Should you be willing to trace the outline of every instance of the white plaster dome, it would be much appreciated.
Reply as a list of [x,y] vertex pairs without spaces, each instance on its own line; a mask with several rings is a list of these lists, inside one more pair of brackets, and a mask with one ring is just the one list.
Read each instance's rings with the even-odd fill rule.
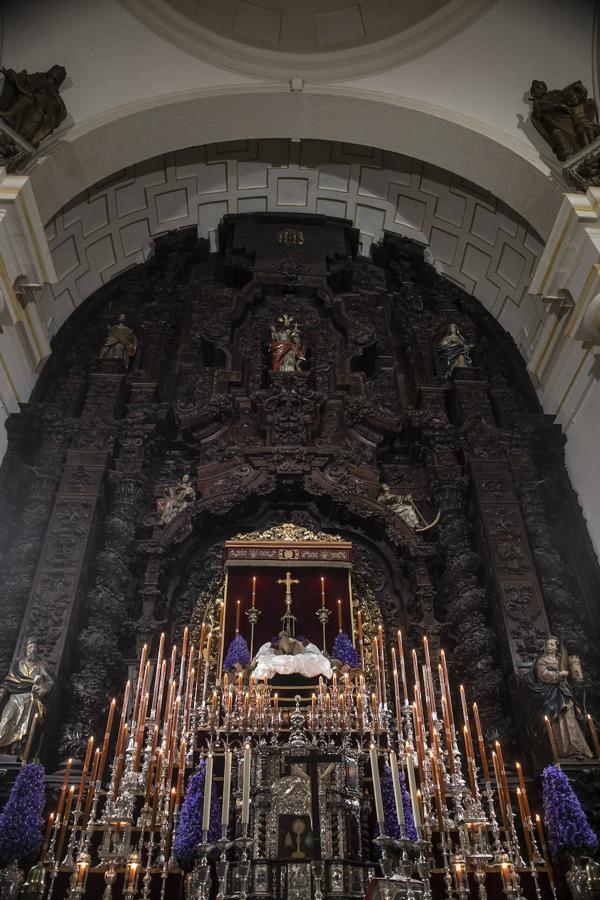
[[327,80],[378,71],[414,58],[440,44],[470,24],[492,4],[495,0],[217,0],[120,0],[126,8],[163,37],[192,53],[227,69],[266,77],[298,77]]

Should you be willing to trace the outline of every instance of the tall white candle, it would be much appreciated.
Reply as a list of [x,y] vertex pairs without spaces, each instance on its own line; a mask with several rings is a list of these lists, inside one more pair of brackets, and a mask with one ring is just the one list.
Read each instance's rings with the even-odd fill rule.
[[207,833],[209,829],[210,819],[210,813],[212,786],[213,766],[213,754],[209,752],[207,760],[204,790],[203,817],[202,818],[202,829],[203,833]]
[[397,819],[402,831],[405,829],[405,820],[403,807],[401,786],[399,774],[397,757],[395,751],[390,751],[390,763],[396,808],[397,815]]
[[382,833],[384,830],[383,825],[385,821],[378,765],[378,760],[377,751],[375,745],[371,743],[370,750],[370,758],[372,774],[374,795],[377,821],[380,826]]
[[420,811],[418,801],[413,759],[410,747],[407,742],[406,753],[407,775],[408,775],[409,789],[414,822],[417,829],[421,827]]
[[222,809],[222,815],[221,822],[223,829],[227,826],[229,819],[230,793],[231,785],[232,759],[232,751],[228,749],[225,752],[224,779],[223,786]]
[[249,822],[250,788],[251,776],[251,747],[250,743],[246,743],[244,749],[243,765],[242,800],[242,826],[247,826]]

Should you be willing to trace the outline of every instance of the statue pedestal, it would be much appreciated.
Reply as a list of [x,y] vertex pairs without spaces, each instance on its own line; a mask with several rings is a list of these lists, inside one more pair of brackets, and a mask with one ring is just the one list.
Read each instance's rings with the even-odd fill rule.
[[568,182],[581,191],[585,192],[587,188],[600,186],[600,137],[567,160],[563,168],[563,174]]

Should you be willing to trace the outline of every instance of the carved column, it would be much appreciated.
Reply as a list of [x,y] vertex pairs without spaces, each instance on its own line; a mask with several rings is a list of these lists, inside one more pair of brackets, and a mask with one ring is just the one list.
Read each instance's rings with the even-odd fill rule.
[[64,650],[72,634],[76,609],[87,561],[97,509],[101,496],[104,474],[108,457],[105,451],[70,450],[54,505],[25,616],[13,659],[18,660],[24,639],[31,632],[38,637],[44,660],[54,672],[60,690]]
[[439,527],[440,541],[446,552],[446,565],[443,577],[444,592],[446,603],[446,632],[453,645],[449,658],[452,681],[464,683],[471,699],[477,700],[488,739],[498,738],[508,741],[513,741],[512,723],[505,713],[506,699],[503,676],[501,672],[497,640],[490,626],[490,611],[488,598],[480,577],[481,560],[473,545],[473,534],[466,513],[468,493],[468,479],[439,471],[431,477],[432,492],[442,514]]
[[453,681],[464,683],[470,697],[478,701],[488,737],[499,737],[512,741],[511,722],[504,713],[505,695],[496,639],[489,625],[490,615],[488,600],[480,575],[481,563],[473,544],[473,535],[467,515],[468,495],[468,481],[458,460],[457,451],[459,447],[456,431],[451,427],[447,413],[449,387],[432,387],[420,389],[421,408],[411,415],[417,444],[427,466],[433,507],[440,509],[439,541],[446,554],[446,564],[441,583],[441,598],[448,640],[446,644]]
[[39,640],[42,656],[55,677],[56,685],[52,701],[55,706],[61,700],[74,639],[79,626],[80,607],[90,557],[95,548],[98,518],[103,502],[105,472],[114,442],[114,419],[123,383],[123,374],[99,373],[93,374],[80,417],[75,426],[77,448],[69,448],[47,529],[13,659],[18,659],[26,636],[32,632]]
[[[27,406],[21,416],[12,416],[8,423],[9,441],[9,453],[3,469],[9,475],[2,487],[2,518],[0,525],[3,546],[0,588],[2,599],[3,625],[0,643],[0,671],[7,672],[12,657],[44,539],[44,535],[61,475],[67,441],[70,435],[70,422],[63,417],[63,410],[55,403],[41,407]],[[37,445],[32,447],[33,435],[40,441]]]
[[134,602],[135,586],[132,564],[136,525],[143,504],[146,479],[143,473],[147,441],[156,428],[152,415],[152,405],[156,387],[154,382],[132,382],[125,416],[116,423],[119,436],[119,455],[115,461],[116,471],[109,472],[106,511],[104,519],[104,547],[97,553],[94,581],[86,596],[84,611],[85,621],[77,640],[77,665],[71,676],[69,687],[69,710],[61,741],[61,751],[65,756],[80,754],[85,744],[85,735],[98,729],[105,715],[110,696],[121,692],[125,670],[122,644],[135,616]]
[[532,716],[531,696],[524,681],[533,657],[549,631],[548,624],[540,587],[509,465],[506,461],[472,460],[471,465],[472,479],[487,548],[487,553],[499,603],[498,607],[507,651],[505,659],[509,666],[511,695],[514,701],[512,713],[520,719],[519,731],[523,738],[523,752],[531,751],[531,745],[527,738],[533,732],[539,740],[539,729],[534,726],[540,714]]
[[121,647],[128,622],[133,616],[132,598],[135,586],[131,569],[131,550],[135,535],[135,526],[144,491],[144,477],[139,474],[124,474],[110,471],[108,477],[107,513],[104,518],[105,546],[96,554],[94,584],[85,597],[85,623],[76,642],[78,663],[70,678],[69,687],[69,712],[59,748],[64,756],[81,754],[85,746],[86,735],[98,731],[105,716],[110,697],[121,692],[126,669]]

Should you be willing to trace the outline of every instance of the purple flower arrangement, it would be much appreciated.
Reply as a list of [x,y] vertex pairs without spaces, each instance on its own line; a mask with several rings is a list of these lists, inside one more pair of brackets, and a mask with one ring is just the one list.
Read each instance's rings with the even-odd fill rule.
[[227,671],[234,668],[237,663],[244,667],[248,665],[250,661],[250,653],[246,639],[239,634],[230,642],[223,665],[223,670]]
[[[387,836],[397,839],[400,835],[400,831],[397,816],[391,769],[386,764],[381,779],[381,787],[384,811],[385,829]],[[405,783],[403,771],[399,775],[402,796],[406,836],[408,840],[417,841],[417,836],[409,794]]]
[[414,820],[411,801],[409,792],[407,788],[404,773],[399,773],[402,797],[403,808],[405,820],[406,838],[411,841],[418,841],[418,836]]
[[[199,764],[198,769],[190,779],[181,809],[177,832],[173,847],[175,856],[183,866],[190,866],[195,860],[197,853],[197,846],[202,838],[202,824],[206,771],[206,760],[202,759]],[[212,843],[221,837],[221,806],[213,781],[213,788],[211,792],[211,800],[208,839]]]
[[380,780],[384,814],[384,822],[385,834],[390,837],[397,839],[400,835],[399,822],[398,824],[391,770],[389,766],[386,765]]
[[43,765],[29,764],[22,768],[14,783],[7,801],[0,815],[0,864],[4,866],[15,860],[21,862],[38,854],[42,843],[43,811],[45,800],[45,771]]
[[542,783],[544,818],[548,833],[550,848],[554,854],[563,851],[591,850],[598,846],[598,838],[591,829],[583,809],[564,772],[558,766],[550,766],[543,770]]
[[358,653],[354,647],[350,638],[345,632],[339,632],[336,636],[333,644],[332,657],[347,665],[351,668],[358,668],[360,665],[360,658]]

